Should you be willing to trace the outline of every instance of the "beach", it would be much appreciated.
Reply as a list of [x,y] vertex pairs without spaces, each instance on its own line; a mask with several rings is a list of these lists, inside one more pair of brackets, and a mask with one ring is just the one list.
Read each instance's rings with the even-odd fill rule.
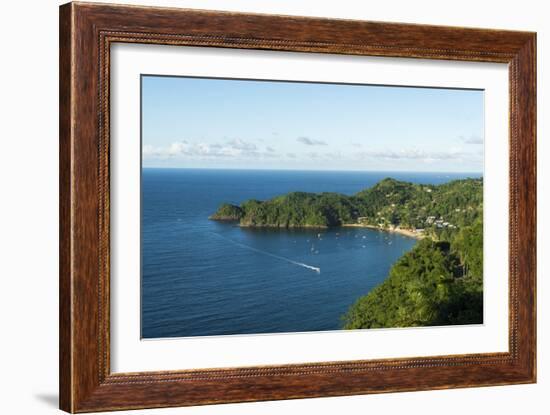
[[417,239],[422,239],[426,236],[422,233],[418,233],[412,230],[395,227],[382,228],[377,226],[365,224],[353,223],[351,224],[342,224],[341,227],[350,227],[367,228],[384,232],[390,232],[395,233],[409,237]]

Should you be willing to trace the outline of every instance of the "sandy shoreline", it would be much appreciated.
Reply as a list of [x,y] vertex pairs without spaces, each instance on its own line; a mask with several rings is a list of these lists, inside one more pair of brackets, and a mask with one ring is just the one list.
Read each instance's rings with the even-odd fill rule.
[[[423,239],[426,235],[422,233],[417,233],[411,230],[397,227],[393,228],[383,228],[372,225],[355,223],[343,224],[332,227],[316,225],[314,226],[309,225],[305,226],[295,226],[283,227],[276,225],[265,225],[267,224],[257,225],[243,224],[239,223],[238,226],[242,228],[248,228],[252,229],[256,228],[273,229],[296,229],[325,230],[330,228],[347,227],[366,228],[383,232],[397,233],[398,234],[416,239]],[[210,215],[209,219],[222,222],[238,222],[237,220],[218,218],[213,219]]]
[[372,225],[353,223],[355,224],[342,224],[341,227],[352,227],[367,228],[384,232],[388,232],[395,233],[413,238],[418,239],[423,239],[426,235],[414,232],[411,230],[399,228],[383,228],[376,226]]

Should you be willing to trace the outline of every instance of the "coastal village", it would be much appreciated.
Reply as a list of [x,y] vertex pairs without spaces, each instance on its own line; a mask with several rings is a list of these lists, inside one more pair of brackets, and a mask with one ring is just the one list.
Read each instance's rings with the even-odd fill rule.
[[[398,189],[393,189],[381,196],[388,201],[370,216],[361,216],[357,218],[357,222],[358,226],[365,226],[399,233],[418,238],[423,238],[425,235],[437,238],[441,232],[452,233],[458,229],[459,225],[454,222],[453,218],[460,222],[463,217],[472,213],[474,207],[468,204],[460,207],[456,207],[456,200],[445,204],[450,204],[449,209],[446,210],[446,215],[437,212],[437,205],[430,204],[430,202],[423,202],[422,206],[414,205],[410,215],[407,215],[405,220],[403,220],[403,209],[407,210],[410,206],[407,200],[401,207],[399,202],[403,196]],[[433,203],[436,196],[437,187],[422,185],[416,186],[416,195]],[[422,197],[422,193],[428,196],[426,198]],[[393,184],[402,185],[398,181]]]
[[[397,224],[393,224],[380,214],[383,214],[378,211],[379,220],[377,224],[373,226],[369,217],[358,217],[357,222],[360,226],[377,228],[420,238],[425,237],[427,230],[438,229],[445,229],[445,228],[454,230],[458,228],[458,226],[446,221],[443,217],[429,216],[423,220],[419,216],[417,219],[426,225],[423,227],[410,228],[410,229],[401,227]],[[456,209],[457,213],[461,211],[460,209]]]

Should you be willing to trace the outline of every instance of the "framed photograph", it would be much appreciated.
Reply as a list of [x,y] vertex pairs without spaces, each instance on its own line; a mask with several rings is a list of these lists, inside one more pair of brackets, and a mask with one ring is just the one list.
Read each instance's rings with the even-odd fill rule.
[[536,382],[535,266],[536,256],[536,34],[525,32],[98,4],[70,3],[60,7],[60,407],[68,413],[527,383]]

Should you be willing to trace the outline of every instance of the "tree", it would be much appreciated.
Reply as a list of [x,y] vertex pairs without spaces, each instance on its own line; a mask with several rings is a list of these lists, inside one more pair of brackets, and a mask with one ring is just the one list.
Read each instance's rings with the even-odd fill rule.
[[391,269],[388,278],[368,294],[359,298],[350,308],[343,318],[345,329],[403,327],[482,323],[483,313],[482,287],[475,280],[457,277],[457,269],[460,265],[460,260],[448,242],[434,242],[428,238],[419,242],[412,250],[401,257]]

